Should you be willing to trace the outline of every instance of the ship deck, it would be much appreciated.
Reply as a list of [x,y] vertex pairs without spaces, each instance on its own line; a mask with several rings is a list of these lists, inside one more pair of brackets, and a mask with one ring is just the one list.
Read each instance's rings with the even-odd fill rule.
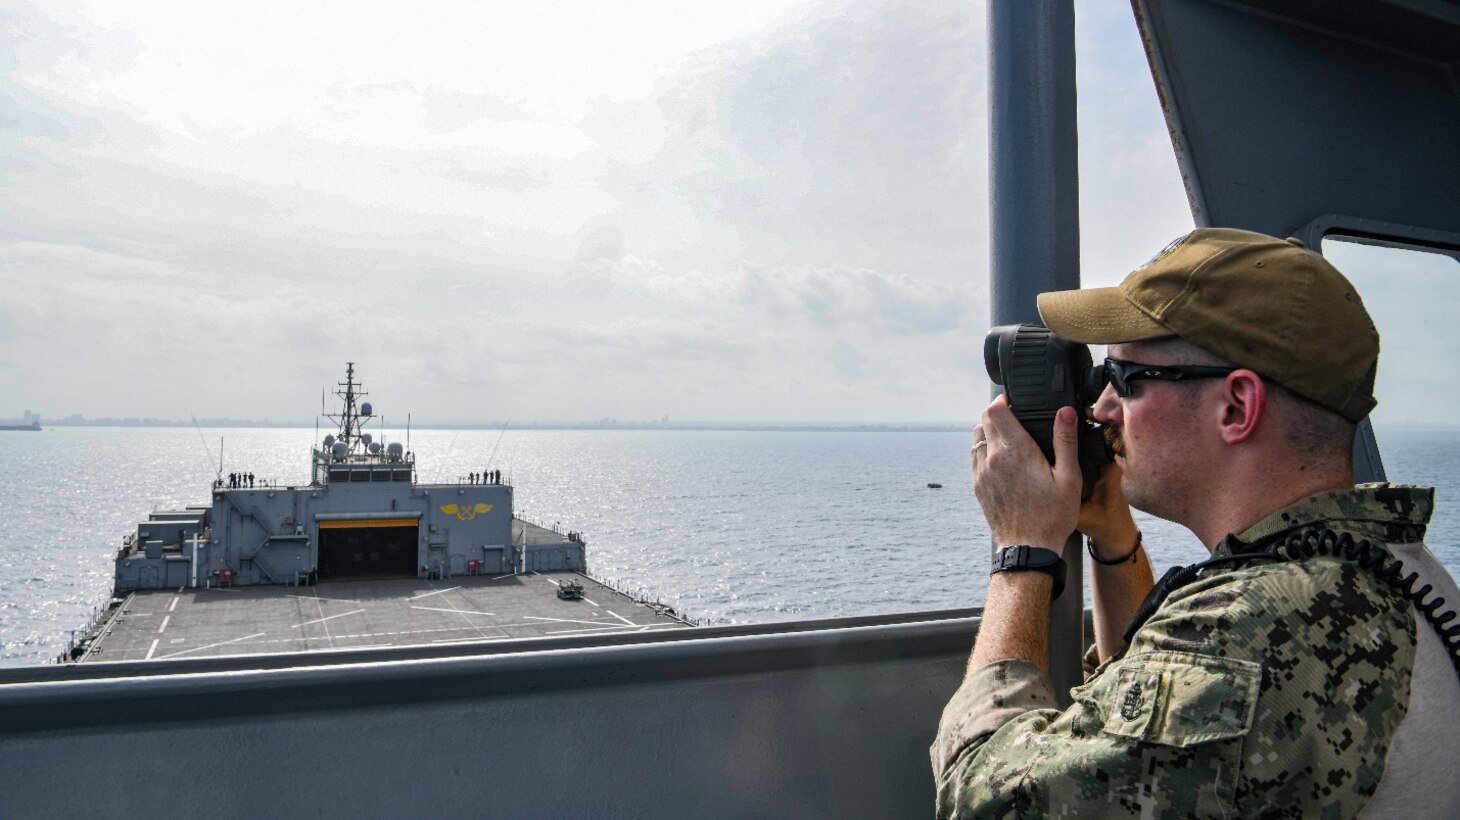
[[[324,582],[314,587],[260,586],[139,591],[131,596],[104,628],[84,660],[104,662],[297,652],[632,632],[679,628],[689,625],[576,572],[554,572],[496,576],[456,576],[440,580],[411,578]],[[560,580],[581,582],[584,594],[581,600],[562,600],[556,595]]]

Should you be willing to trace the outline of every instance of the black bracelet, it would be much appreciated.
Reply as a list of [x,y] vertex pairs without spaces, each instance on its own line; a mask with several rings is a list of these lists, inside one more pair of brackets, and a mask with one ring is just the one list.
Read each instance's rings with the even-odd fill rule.
[[1142,547],[1142,533],[1138,530],[1134,545],[1127,554],[1115,559],[1102,559],[1095,553],[1093,538],[1087,538],[1087,551],[1091,558],[1098,564],[1108,566],[1117,565],[1128,562],[1134,562],[1137,551]]

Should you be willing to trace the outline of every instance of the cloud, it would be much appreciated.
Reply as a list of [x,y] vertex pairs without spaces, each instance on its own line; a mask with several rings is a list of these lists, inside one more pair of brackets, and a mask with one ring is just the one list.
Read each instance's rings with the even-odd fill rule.
[[575,260],[581,265],[590,266],[596,263],[606,261],[612,263],[619,261],[624,257],[625,236],[622,230],[614,226],[605,225],[592,229],[580,240]]
[[[907,420],[906,405],[917,401],[920,418],[949,419],[972,418],[983,381],[980,349],[986,305],[977,289],[910,277],[837,267],[744,268],[718,274],[670,272],[665,265],[626,254],[579,265],[580,284],[611,319],[597,319],[565,332],[585,387],[619,408],[609,415],[634,417],[612,394],[630,391],[662,401],[658,407],[676,418]],[[628,291],[653,296],[660,310],[656,318],[617,315],[612,306]],[[600,247],[617,249],[617,234],[607,231]]]
[[[766,265],[809,264],[908,270],[938,279],[972,278],[980,267],[986,193],[986,140],[981,121],[984,93],[981,53],[983,15],[976,7],[955,5],[922,6],[915,14],[897,5],[867,1],[816,6],[795,24],[728,45],[704,51],[666,84],[657,101],[668,130],[661,149],[648,162],[605,169],[612,185],[631,194],[619,201],[623,212],[642,206],[636,191],[655,197],[670,196],[697,215],[698,246],[727,247],[744,263]],[[668,260],[676,247],[673,235],[643,245],[645,253]]]
[[[972,196],[984,161],[966,124],[977,115],[984,87],[979,73],[965,70],[979,58],[981,17],[974,9],[948,6],[912,14],[882,3],[855,3],[793,31],[778,31],[721,59],[690,80],[692,90],[715,85],[718,94],[692,96],[715,104],[693,108],[694,115],[680,125],[679,136],[697,140],[710,132],[713,144],[745,161],[743,179],[692,190],[720,211],[773,230],[783,219],[796,226],[807,218],[852,240],[861,228],[912,224],[908,213],[926,216],[929,201]],[[768,191],[752,183],[786,181]],[[947,223],[935,213],[935,223]]]
[[977,323],[973,287],[947,285],[931,280],[842,267],[817,268],[803,267],[775,269],[748,269],[741,272],[737,290],[741,302],[763,308],[774,318],[801,317],[818,326],[856,326],[879,333],[915,334],[938,333]]
[[1084,0],[1076,4],[1076,34],[1080,159],[1080,218],[1082,281],[1088,287],[1113,286],[1171,240],[1191,230],[1193,223],[1158,97],[1142,49],[1120,45],[1140,43],[1139,33],[1128,7]]
[[[163,4],[21,4],[9,13],[0,41],[0,320],[0,378],[40,411],[176,416],[180,402],[218,402],[198,414],[291,416],[348,358],[438,419],[490,416],[909,419],[970,417],[983,392],[978,347],[987,322],[983,12],[975,5],[757,1],[676,16],[666,4],[605,12],[591,4],[461,9],[423,15],[366,7],[351,19],[351,38],[323,37],[339,25],[327,8],[290,9],[290,16]],[[1116,157],[1088,163],[1086,259],[1117,268],[1127,250],[1137,263],[1170,237],[1141,207],[1166,201],[1151,192],[1175,162],[1145,168],[1164,136],[1157,111],[1134,137],[1123,115],[1140,102],[1082,89],[1082,136]],[[201,396],[175,373],[230,372],[230,389]],[[1134,186],[1100,170],[1125,165]],[[1117,23],[1087,14],[1100,31]],[[1122,116],[1100,115],[1103,100]]]
[[982,290],[971,285],[952,285],[928,279],[835,265],[820,267],[807,265],[774,267],[750,266],[718,274],[695,270],[674,272],[659,262],[624,253],[622,231],[603,227],[583,239],[573,271],[582,283],[642,293],[660,299],[722,309],[734,305],[755,312],[763,321],[800,323],[818,328],[857,327],[868,333],[914,335],[942,332],[979,323],[978,308],[987,303],[978,296]]

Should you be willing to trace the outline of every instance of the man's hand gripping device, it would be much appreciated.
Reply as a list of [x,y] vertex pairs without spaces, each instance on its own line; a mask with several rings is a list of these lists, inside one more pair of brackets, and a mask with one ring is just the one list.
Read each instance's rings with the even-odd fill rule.
[[1079,462],[1083,480],[1082,498],[1088,497],[1099,475],[1100,468],[1114,460],[1101,428],[1088,418],[1088,409],[1098,398],[1104,387],[1103,371],[1094,367],[1088,347],[1062,339],[1042,325],[1028,323],[993,327],[986,336],[984,354],[987,372],[992,382],[1005,388],[1011,410],[1038,445],[1050,463],[1054,463],[1053,429],[1055,414],[1063,406],[1073,406],[1077,412]]

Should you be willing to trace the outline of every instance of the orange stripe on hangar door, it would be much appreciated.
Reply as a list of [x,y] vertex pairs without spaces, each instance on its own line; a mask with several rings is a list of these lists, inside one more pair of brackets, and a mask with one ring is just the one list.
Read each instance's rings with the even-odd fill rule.
[[372,528],[416,527],[419,522],[417,518],[396,518],[394,519],[360,519],[328,520],[318,521],[319,529],[349,529]]

